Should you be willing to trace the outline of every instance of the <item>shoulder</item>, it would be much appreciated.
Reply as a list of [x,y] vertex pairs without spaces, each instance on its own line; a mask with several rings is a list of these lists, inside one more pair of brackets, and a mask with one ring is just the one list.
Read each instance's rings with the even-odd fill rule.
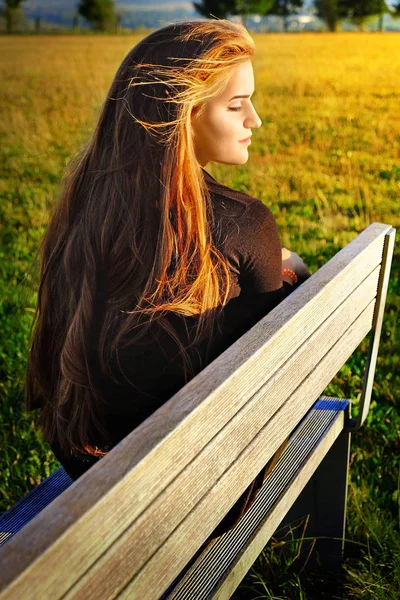
[[260,200],[247,194],[224,185],[218,182],[204,170],[205,180],[212,199],[214,214],[221,217],[234,218],[236,223],[239,222],[242,227],[259,228],[259,226],[264,227],[269,224],[275,226],[275,220],[270,209]]

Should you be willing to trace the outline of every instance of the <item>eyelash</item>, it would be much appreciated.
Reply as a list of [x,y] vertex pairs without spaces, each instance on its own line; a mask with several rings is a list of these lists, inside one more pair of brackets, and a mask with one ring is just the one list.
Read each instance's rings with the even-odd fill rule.
[[241,110],[242,107],[229,107],[228,110],[234,111],[238,111]]

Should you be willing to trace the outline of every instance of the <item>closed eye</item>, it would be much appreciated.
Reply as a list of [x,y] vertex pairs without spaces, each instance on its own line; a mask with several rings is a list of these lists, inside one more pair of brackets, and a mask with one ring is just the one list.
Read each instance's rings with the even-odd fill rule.
[[228,107],[228,110],[233,111],[239,111],[243,108],[241,107]]

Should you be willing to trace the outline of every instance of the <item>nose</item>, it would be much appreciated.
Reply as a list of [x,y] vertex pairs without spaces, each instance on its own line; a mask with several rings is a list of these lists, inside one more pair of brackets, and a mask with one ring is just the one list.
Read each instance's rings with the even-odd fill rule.
[[255,109],[253,105],[251,105],[250,113],[246,118],[246,127],[251,128],[257,128],[261,127],[262,123],[262,122]]

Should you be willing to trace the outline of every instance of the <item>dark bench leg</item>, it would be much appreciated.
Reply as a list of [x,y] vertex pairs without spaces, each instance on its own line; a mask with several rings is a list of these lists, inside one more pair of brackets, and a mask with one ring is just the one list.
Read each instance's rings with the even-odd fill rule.
[[[343,431],[339,436],[280,525],[273,538],[289,542],[292,538],[300,552],[299,559],[299,565],[315,566],[319,564],[324,567],[334,569],[339,569],[343,554],[344,544],[350,444],[351,433]],[[299,545],[299,538],[303,537],[312,539],[304,539]],[[308,515],[308,522],[305,529],[305,520]]]

